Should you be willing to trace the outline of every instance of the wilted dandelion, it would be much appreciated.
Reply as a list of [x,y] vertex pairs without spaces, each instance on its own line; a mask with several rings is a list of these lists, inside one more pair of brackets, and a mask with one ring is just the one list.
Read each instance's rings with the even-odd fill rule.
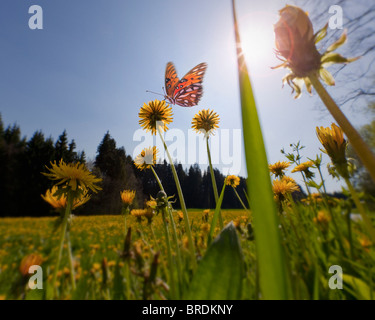
[[148,102],[148,104],[144,103],[140,110],[139,115],[139,119],[140,117],[139,123],[142,128],[146,130],[146,132],[151,131],[151,133],[156,135],[157,130],[159,129],[162,131],[167,131],[168,129],[167,125],[171,123],[173,119],[172,116],[173,116],[172,109],[164,100],[162,101],[156,100]]
[[284,62],[275,68],[283,67],[291,70],[291,72],[283,78],[283,83],[288,83],[296,93],[295,99],[299,97],[301,93],[303,84],[305,84],[308,92],[312,94],[312,84],[309,78],[311,74],[315,74],[323,80],[327,85],[335,85],[334,77],[324,68],[337,63],[351,63],[359,58],[346,58],[337,53],[332,52],[347,41],[346,30],[337,41],[328,47],[324,53],[320,54],[315,45],[327,35],[328,22],[321,30],[314,34],[313,27],[308,15],[299,7],[288,5],[280,10],[280,18],[274,27],[277,52],[276,50],[277,57]]

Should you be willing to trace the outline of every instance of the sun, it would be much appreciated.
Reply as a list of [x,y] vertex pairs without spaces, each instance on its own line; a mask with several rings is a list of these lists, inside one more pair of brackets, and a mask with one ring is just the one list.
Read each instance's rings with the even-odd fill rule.
[[270,68],[276,64],[274,51],[275,45],[275,40],[273,26],[279,16],[268,12],[258,11],[257,12],[253,12],[241,18],[239,21],[240,32],[244,55],[247,64],[252,71],[252,73],[262,76],[266,76],[272,72]]

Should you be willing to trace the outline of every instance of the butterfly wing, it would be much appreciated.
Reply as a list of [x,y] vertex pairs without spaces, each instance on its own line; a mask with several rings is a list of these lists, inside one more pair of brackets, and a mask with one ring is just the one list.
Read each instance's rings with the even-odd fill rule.
[[179,81],[179,77],[178,79],[177,74],[174,64],[172,62],[168,62],[166,67],[165,78],[165,82],[166,98],[171,101],[174,97],[173,95],[176,86]]
[[201,63],[192,69],[180,80],[176,83],[175,88],[172,95],[175,102],[175,104],[185,107],[191,107],[197,105],[203,93],[202,81],[207,67],[207,63]]

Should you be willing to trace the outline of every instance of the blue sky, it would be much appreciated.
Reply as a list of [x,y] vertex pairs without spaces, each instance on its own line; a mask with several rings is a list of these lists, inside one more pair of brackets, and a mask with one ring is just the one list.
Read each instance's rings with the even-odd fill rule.
[[[143,103],[158,98],[145,90],[162,91],[166,62],[173,61],[180,77],[200,62],[207,62],[208,67],[203,84],[204,94],[198,106],[191,108],[173,106],[174,121],[170,128],[180,128],[187,136],[193,115],[202,109],[212,108],[221,116],[220,128],[232,130],[241,129],[241,122],[231,3],[229,0],[185,1],[61,0],[37,0],[33,2],[21,0],[1,0],[0,5],[0,35],[2,42],[0,53],[0,86],[1,98],[0,111],[5,125],[17,123],[28,139],[37,129],[56,140],[65,128],[69,139],[74,139],[78,150],[85,150],[87,157],[93,159],[98,145],[108,130],[119,146],[124,146],[127,153],[132,155],[139,142],[133,140],[134,134],[138,128],[138,112]],[[273,23],[277,22],[277,13],[287,1],[273,0],[253,1],[237,0],[237,7],[241,33],[259,111],[269,162],[284,160],[279,149],[299,140],[306,146],[304,155],[314,158],[320,146],[315,134],[315,126],[330,126],[332,117],[320,107],[316,95],[311,97],[305,92],[299,100],[293,100],[289,86],[282,89],[280,81],[286,70],[270,70],[278,61],[274,55]],[[43,30],[31,30],[28,26],[29,15],[28,10],[33,3],[43,8]],[[355,126],[366,122],[365,115],[348,110],[344,110]],[[340,185],[328,177],[328,190],[338,190]],[[366,62],[357,62],[357,66],[350,65],[346,68],[355,68]],[[246,174],[243,160],[240,175]]]

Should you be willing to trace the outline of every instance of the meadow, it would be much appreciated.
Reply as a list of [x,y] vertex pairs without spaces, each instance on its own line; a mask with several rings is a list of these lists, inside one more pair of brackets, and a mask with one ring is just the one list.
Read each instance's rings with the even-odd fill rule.
[[[171,275],[168,261],[167,249],[161,214],[154,217],[150,223],[144,217],[141,221],[131,214],[127,219],[127,228],[131,227],[131,237],[126,239],[124,215],[100,216],[74,216],[71,222],[71,247],[74,258],[74,273],[77,289],[72,289],[67,249],[63,252],[60,269],[57,274],[57,299],[142,299],[162,300],[189,296],[189,286],[191,282],[192,272],[189,262],[188,242],[185,234],[182,218],[174,211],[174,219],[178,232],[178,242],[181,247],[183,270],[182,279],[178,280],[178,292],[171,293]],[[363,223],[355,216],[341,214],[340,200],[333,200],[336,223],[340,230],[340,239],[336,235],[336,229],[327,211],[321,210],[322,200],[317,198],[310,204],[293,204],[281,218],[282,241],[285,246],[291,285],[290,289],[294,299],[373,299],[375,255],[372,245],[363,232]],[[56,217],[44,218],[26,218],[3,218],[0,222],[0,299],[46,299],[51,286],[60,233],[55,228]],[[251,225],[251,214],[244,210],[222,210],[224,226],[231,222],[240,243],[239,258],[230,256],[237,250],[233,242],[230,248],[221,245],[219,255],[213,258],[209,267],[210,276],[200,279],[201,286],[226,288],[226,297],[240,299],[260,299],[255,241]],[[198,261],[202,261],[207,249],[207,239],[213,212],[190,209],[189,215]],[[44,290],[30,290],[28,283],[30,274],[24,273],[25,257],[37,256],[43,269]],[[329,287],[330,278],[335,275],[329,267],[337,265],[343,267],[343,290],[334,290]],[[216,297],[216,291],[212,289],[203,296],[208,299]],[[172,249],[173,264],[176,268],[176,248]],[[175,268],[174,278],[179,278]],[[219,228],[215,229],[215,237],[219,232]],[[202,268],[196,272],[206,273]]]

